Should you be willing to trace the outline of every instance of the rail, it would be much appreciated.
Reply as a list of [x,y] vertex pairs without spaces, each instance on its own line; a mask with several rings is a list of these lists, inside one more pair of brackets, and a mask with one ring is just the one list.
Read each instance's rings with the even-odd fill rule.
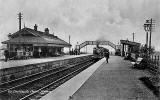
[[[37,74],[35,74],[31,76],[22,78],[8,82],[1,84],[1,88],[2,87],[6,85],[7,86],[5,87],[10,87],[5,89],[4,91],[3,88],[1,92],[0,93],[0,97],[4,98],[3,97],[3,95],[8,93],[8,91],[10,91],[15,90],[20,88],[24,89],[26,89],[21,87],[27,87],[28,89],[27,85],[28,87],[28,84],[32,83],[33,84],[36,82],[40,82],[40,80],[43,80],[41,84],[46,84],[44,80],[49,79],[46,77],[57,76],[55,75],[68,70],[71,68],[75,68],[73,67],[76,66],[81,65],[81,64],[89,61],[93,59],[87,59],[89,60],[82,61],[78,63],[74,63],[71,65],[69,66],[71,67],[64,68],[62,69],[51,73],[51,72],[45,75],[42,73],[47,73],[47,71],[42,72],[41,72]],[[24,81],[26,82],[21,81],[21,79],[23,80],[28,78],[30,80]],[[18,81],[20,81],[18,85],[15,83]],[[49,71],[56,70],[54,69],[50,70],[47,70]],[[39,77],[35,75],[40,75],[40,77]],[[12,86],[11,82],[12,83],[14,84]],[[30,88],[33,88],[33,86],[31,85],[32,87]],[[35,78],[30,78],[33,77]],[[9,85],[10,83],[10,86],[7,85]],[[41,75],[42,74],[44,75]]]
[[[91,64],[90,62],[89,64],[87,64],[80,68],[66,75],[51,83],[47,85],[32,93],[20,99],[21,100],[28,100],[28,97],[29,99],[32,95],[33,96],[37,94],[42,91],[46,91],[44,90],[51,86],[61,81],[69,76],[73,75],[73,74],[87,66]],[[32,98],[33,98],[34,97],[32,97]]]

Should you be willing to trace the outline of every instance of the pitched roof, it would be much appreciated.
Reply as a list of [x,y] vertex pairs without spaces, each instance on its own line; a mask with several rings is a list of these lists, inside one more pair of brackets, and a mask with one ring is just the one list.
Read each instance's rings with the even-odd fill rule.
[[[70,44],[61,39],[56,36],[55,36],[52,34],[48,34],[44,32],[38,31],[33,30],[33,29],[28,28],[24,28],[21,30],[16,32],[11,35],[12,38],[9,40],[1,42],[5,44],[10,43],[19,43],[23,44],[25,43],[30,44],[28,43],[34,44],[34,43],[38,44],[42,43],[44,44],[48,44],[63,45],[65,47],[71,46]],[[34,36],[23,36],[23,34],[31,34]]]
[[17,36],[18,35],[26,33],[28,33],[32,34],[36,36],[47,36],[51,38],[52,37],[58,37],[53,35],[54,34],[46,34],[45,32],[39,31],[33,30],[35,29],[27,28],[26,27],[22,29],[21,30],[14,33],[13,33],[11,37],[13,37],[13,38]]
[[140,46],[140,43],[136,42],[134,42],[127,40],[120,40],[120,42],[127,45]]
[[21,37],[17,37],[3,42],[1,43],[47,43],[43,38],[39,37],[29,37],[31,36],[27,37],[19,36]]

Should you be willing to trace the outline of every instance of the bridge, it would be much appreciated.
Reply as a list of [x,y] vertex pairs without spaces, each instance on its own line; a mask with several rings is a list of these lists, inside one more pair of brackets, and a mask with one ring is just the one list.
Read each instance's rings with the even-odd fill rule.
[[76,45],[76,49],[80,49],[79,50],[84,47],[88,45],[98,45],[96,44],[101,45],[108,45],[115,49],[115,50],[119,48],[119,46],[109,41],[86,41],[80,44],[81,45]]

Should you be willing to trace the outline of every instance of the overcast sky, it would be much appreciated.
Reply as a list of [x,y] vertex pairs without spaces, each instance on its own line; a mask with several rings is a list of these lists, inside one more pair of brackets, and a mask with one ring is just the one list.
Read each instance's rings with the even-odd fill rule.
[[127,39],[132,40],[132,32],[136,33],[135,36],[135,41],[145,43],[145,32],[143,26],[146,19],[152,18],[156,20],[156,25],[155,29],[153,33],[152,42],[156,49],[156,50],[160,50],[160,10],[160,0],[0,0],[0,35],[1,33],[0,40],[1,42],[7,39],[7,34],[16,32],[18,29],[18,22],[17,15],[19,12],[23,12],[22,28],[25,22],[26,27],[33,28],[35,22],[38,26],[38,30],[43,31],[47,26],[52,34],[53,33],[58,36],[62,39],[68,42],[68,36],[71,35],[71,42],[73,46],[78,42],[81,43],[87,40],[108,40],[116,44],[118,43],[120,39]]

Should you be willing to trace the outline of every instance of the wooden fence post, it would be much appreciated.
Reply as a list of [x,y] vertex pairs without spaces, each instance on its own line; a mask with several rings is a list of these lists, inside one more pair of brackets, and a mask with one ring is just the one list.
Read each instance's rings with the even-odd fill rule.
[[155,66],[156,63],[156,54],[154,57],[154,61],[153,62]]

